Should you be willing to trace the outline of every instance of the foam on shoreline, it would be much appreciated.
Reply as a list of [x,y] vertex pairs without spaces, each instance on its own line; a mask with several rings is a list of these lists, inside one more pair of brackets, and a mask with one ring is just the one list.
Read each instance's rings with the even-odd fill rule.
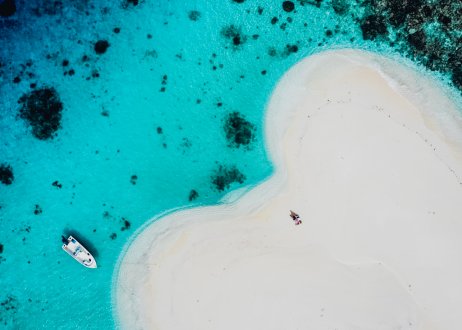
[[[266,140],[276,171],[271,178],[230,204],[176,211],[147,226],[130,244],[115,277],[116,311],[122,327],[128,329],[326,329],[338,328],[347,329],[459,329],[457,309],[462,303],[462,240],[462,119],[455,106],[434,82],[409,68],[385,58],[359,51],[343,50],[314,55],[295,65],[279,82],[269,102],[266,118]],[[295,227],[288,215],[289,208],[302,214],[303,224]]]

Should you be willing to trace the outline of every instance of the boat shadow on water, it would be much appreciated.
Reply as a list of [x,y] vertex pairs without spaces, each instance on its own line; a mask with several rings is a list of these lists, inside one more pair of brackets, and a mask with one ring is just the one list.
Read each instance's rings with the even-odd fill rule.
[[95,259],[97,259],[99,255],[98,251],[94,244],[83,234],[77,230],[65,228],[63,231],[63,236],[66,238],[70,236],[74,237],[92,254]]

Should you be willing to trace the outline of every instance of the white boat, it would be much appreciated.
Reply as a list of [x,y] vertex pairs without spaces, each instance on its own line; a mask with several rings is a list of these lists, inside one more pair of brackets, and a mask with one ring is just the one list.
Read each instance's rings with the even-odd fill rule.
[[85,247],[78,242],[73,236],[69,236],[67,240],[63,238],[64,243],[62,247],[64,251],[65,251],[73,258],[77,261],[84,266],[88,268],[97,268],[96,260],[88,251]]

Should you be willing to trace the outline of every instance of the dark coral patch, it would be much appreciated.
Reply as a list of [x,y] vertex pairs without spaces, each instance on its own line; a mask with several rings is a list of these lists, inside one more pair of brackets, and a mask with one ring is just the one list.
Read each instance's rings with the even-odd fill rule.
[[387,34],[387,27],[385,23],[384,18],[380,15],[370,15],[363,18],[360,24],[360,28],[361,28],[364,40],[373,40],[380,36]]
[[255,125],[248,121],[238,112],[232,112],[225,118],[223,127],[229,147],[233,147],[238,148],[241,146],[249,146],[251,142],[253,142],[255,138]]
[[161,84],[162,86],[159,91],[161,92],[165,92],[166,91],[166,87],[168,80],[168,76],[164,74],[162,77]]
[[61,127],[60,123],[62,115],[63,105],[58,95],[57,91],[53,88],[47,87],[35,90],[23,95],[18,101],[22,106],[19,111],[19,116],[27,122],[32,128],[32,133],[37,139],[44,140],[53,138]]
[[133,185],[136,185],[138,179],[137,175],[132,175],[130,179],[130,183]]
[[64,5],[62,1],[56,0],[54,1],[45,1],[41,3],[37,6],[32,8],[32,13],[38,17],[45,16],[43,15],[53,16],[62,14],[64,7]]
[[246,0],[232,0],[232,2],[239,3],[239,4],[244,2]]
[[287,44],[283,52],[283,56],[288,56],[293,53],[297,53],[299,49],[297,45],[295,45]]
[[0,254],[3,253],[4,247],[4,245],[0,243]]
[[243,36],[241,29],[233,25],[231,25],[224,27],[221,31],[221,35],[226,39],[232,42],[233,47],[238,47],[246,42],[247,38],[244,34]]
[[456,87],[460,89],[458,90],[462,90],[462,67],[456,67],[452,72],[452,80]]
[[238,170],[236,166],[228,166],[220,165],[214,172],[211,177],[211,181],[212,185],[215,189],[219,191],[223,191],[229,188],[232,183],[238,183],[242,184],[246,179],[245,175]]
[[190,10],[188,14],[188,18],[192,21],[198,21],[200,19],[201,15],[201,13],[199,11],[195,10]]
[[11,166],[7,164],[0,164],[0,182],[6,185],[10,185],[14,181],[14,177],[13,170]]
[[0,3],[0,17],[9,17],[15,14],[16,10],[15,0],[4,0],[4,1]]
[[285,12],[292,12],[295,8],[295,6],[293,2],[291,1],[285,1],[282,3],[282,7]]
[[[4,329],[17,329],[16,318],[15,314],[17,313],[18,307],[18,303],[17,299],[9,295],[7,295],[5,299],[0,301],[0,322]],[[0,262],[5,259],[0,258]],[[5,288],[4,291],[5,293]]]
[[39,215],[42,214],[43,211],[41,207],[39,206],[41,205],[36,204],[35,206],[34,213],[35,215]]
[[[318,8],[320,8],[322,1],[323,0],[298,0],[299,4],[303,6],[306,4],[314,6]],[[346,0],[341,0],[344,1]]]
[[54,181],[52,184],[52,186],[56,187],[56,188],[60,189],[62,188],[62,184],[57,181]]
[[131,224],[128,219],[127,219],[123,217],[122,218],[121,220],[123,225],[121,228],[121,231],[124,231],[130,229],[131,225]]
[[117,234],[115,233],[113,233],[109,236],[111,240],[113,240],[117,238]]
[[134,7],[139,6],[137,5],[141,2],[138,0],[124,0],[124,2],[122,4],[122,8],[127,9],[130,7]]
[[425,31],[420,30],[408,35],[407,39],[410,45],[413,46],[415,50],[420,51],[424,51],[426,46],[426,36],[424,32]]
[[332,6],[336,14],[341,15],[343,15],[347,13],[349,9],[349,6],[347,1],[343,0],[332,0]]
[[188,199],[190,202],[195,200],[199,197],[199,193],[196,190],[192,189],[189,194]]
[[275,57],[277,55],[277,51],[276,48],[272,47],[269,47],[268,50],[268,55],[272,57]]
[[[378,1],[359,1],[360,9],[366,14],[357,18],[365,40],[375,40],[385,43],[408,56],[433,71],[437,70],[452,77],[452,81],[459,90],[461,86],[459,75],[460,61],[454,61],[454,58],[460,57],[460,50],[462,46],[462,40],[460,36],[460,29],[462,25],[462,2],[447,0],[436,1],[424,0],[382,0]],[[340,4],[342,0],[333,0],[332,6]],[[349,12],[356,17],[355,9]],[[335,10],[341,13],[345,9]]]
[[94,51],[95,49],[96,54],[100,55],[105,53],[110,45],[108,41],[106,40],[100,40],[96,42],[94,46]]

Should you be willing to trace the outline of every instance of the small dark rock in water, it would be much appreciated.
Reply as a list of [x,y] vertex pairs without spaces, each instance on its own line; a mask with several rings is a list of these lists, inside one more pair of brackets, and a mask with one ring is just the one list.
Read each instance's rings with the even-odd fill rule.
[[3,253],[4,248],[3,244],[0,243],[0,254]]
[[191,10],[188,14],[188,18],[192,21],[196,21],[200,19],[201,15],[201,13],[200,12],[195,10]]
[[244,118],[239,112],[232,112],[225,118],[223,127],[225,132],[226,138],[230,147],[234,147],[247,146],[255,139],[255,126]]
[[94,48],[95,52],[100,55],[105,53],[108,48],[110,45],[108,41],[104,40],[100,40],[95,43]]
[[123,227],[121,227],[121,231],[124,231],[130,229],[131,225],[129,221],[125,218],[122,218],[123,223]]
[[158,126],[156,130],[158,134],[162,134],[163,132],[162,126],[161,128],[159,125],[159,128]]
[[242,3],[246,0],[232,0],[233,2],[238,3]]
[[113,240],[117,238],[117,234],[116,233],[112,233],[110,236],[110,240],[111,239]]
[[165,92],[166,91],[166,87],[165,86],[167,85],[168,77],[167,75],[163,75],[161,83],[162,86],[159,91],[161,92]]
[[61,127],[60,121],[61,121],[63,106],[55,89],[46,87],[40,89],[34,90],[29,93],[25,94],[19,99],[18,103],[22,104],[19,114],[20,118],[25,119],[32,128],[32,132],[35,137],[41,140],[49,139],[54,137],[56,133]]
[[193,201],[199,197],[199,195],[197,191],[193,189],[192,189],[189,194],[189,197],[188,198],[190,202]]
[[364,17],[360,24],[360,28],[361,28],[364,40],[374,40],[379,36],[387,34],[387,29],[386,24],[383,17],[379,15],[371,15]]
[[228,167],[227,166],[219,165],[218,169],[214,173],[211,177],[211,182],[214,188],[219,191],[223,191],[228,188],[233,183],[238,183],[242,184],[245,181],[246,177],[238,170],[236,166],[232,166]]
[[100,76],[99,72],[95,69],[93,69],[91,74],[92,78],[99,78]]
[[14,181],[14,177],[13,170],[11,166],[7,164],[0,164],[0,182],[6,185],[10,185]]
[[5,0],[0,3],[0,17],[9,17],[15,14],[16,10],[15,0]]
[[54,181],[52,184],[52,186],[57,187],[59,189],[63,188],[62,187],[62,183],[61,185],[58,181]]
[[34,214],[37,215],[43,214],[42,213],[42,208],[40,207],[41,206],[36,204],[35,207]]
[[293,2],[291,1],[284,1],[282,5],[284,11],[288,12],[292,12],[294,10],[295,6]]
[[115,27],[113,30],[113,32],[117,34],[120,33],[121,29],[119,27]]
[[273,24],[273,25],[277,23],[278,22],[278,18],[277,17],[273,17],[271,20],[271,24]]
[[62,61],[62,66],[65,67],[69,65],[69,60],[65,59]]
[[288,45],[290,44],[286,45],[286,49],[285,51],[287,54],[294,53],[298,52],[298,46],[296,45]]
[[17,83],[16,84],[20,82],[21,80],[19,76],[18,76],[13,79],[13,83]]
[[130,179],[130,183],[133,185],[136,185],[138,177],[136,176],[138,175],[132,175]]

